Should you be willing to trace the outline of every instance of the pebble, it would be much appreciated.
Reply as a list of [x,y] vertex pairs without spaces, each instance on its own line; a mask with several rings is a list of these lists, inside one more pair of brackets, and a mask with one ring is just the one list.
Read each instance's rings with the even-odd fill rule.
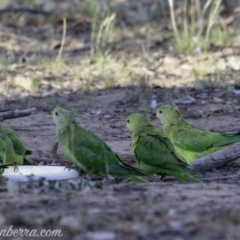
[[60,227],[61,226],[67,230],[74,232],[77,232],[81,230],[81,226],[78,219],[76,217],[72,216],[66,216],[62,218],[61,218],[59,222]]
[[86,236],[87,239],[92,240],[114,240],[116,238],[116,234],[114,232],[106,231],[97,231],[95,232],[86,232],[85,236]]

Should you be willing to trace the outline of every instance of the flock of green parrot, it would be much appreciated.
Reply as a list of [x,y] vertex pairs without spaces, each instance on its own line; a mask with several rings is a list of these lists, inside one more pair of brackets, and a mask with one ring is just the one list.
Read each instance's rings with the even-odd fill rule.
[[[188,166],[189,163],[201,157],[216,151],[230,144],[232,144],[240,140],[240,135],[229,135],[213,132],[195,127],[187,123],[181,114],[175,107],[168,105],[162,105],[157,108],[156,114],[163,126],[163,131],[154,128],[146,118],[141,114],[133,113],[126,118],[126,125],[131,134],[132,148],[138,167],[138,169],[122,161],[108,146],[103,140],[93,133],[81,127],[75,119],[72,113],[62,108],[57,107],[53,110],[52,114],[56,127],[56,131],[57,141],[63,153],[76,165],[87,174],[93,174],[103,176],[115,176],[128,179],[128,178],[135,182],[144,183],[148,182],[144,177],[159,174],[162,178],[168,175],[177,177],[177,178],[189,183],[199,183],[203,181],[193,176],[197,171]],[[16,132],[11,129],[0,126],[0,174],[4,172],[5,167],[12,164],[22,164],[25,158],[30,164],[36,164],[25,155],[26,148]]]

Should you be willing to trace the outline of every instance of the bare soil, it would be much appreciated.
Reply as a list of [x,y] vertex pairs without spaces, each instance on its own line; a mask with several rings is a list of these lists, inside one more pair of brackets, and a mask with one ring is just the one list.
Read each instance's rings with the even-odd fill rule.
[[[239,199],[239,179],[234,179],[211,182],[200,184],[187,184],[172,178],[167,178],[162,181],[157,177],[150,179],[151,183],[147,184],[136,184],[124,181],[97,179],[81,175],[88,183],[76,189],[45,189],[38,185],[34,188],[29,186],[21,188],[20,193],[1,192],[0,216],[2,228],[7,229],[12,224],[13,228],[44,229],[63,229],[63,239],[195,239],[239,239],[240,233],[238,226],[240,219],[239,214],[240,210]],[[103,139],[121,156],[125,156],[127,161],[132,156],[130,140],[130,135],[125,126],[125,117],[132,112],[144,112],[155,126],[161,128],[161,124],[154,114],[155,110],[150,108],[144,111],[140,110],[137,102],[132,97],[132,93],[137,90],[133,87],[126,87],[97,91],[85,96],[81,92],[60,97],[53,97],[56,101],[61,102],[68,109],[74,112],[80,124],[97,134]],[[3,125],[15,129],[24,141],[28,149],[33,150],[33,155],[51,157],[50,150],[55,141],[55,127],[50,115],[52,108],[48,104],[52,97],[26,99],[21,103],[23,108],[24,103],[37,107],[37,112],[27,117],[2,121]],[[195,125],[211,129],[228,130],[239,125],[239,112],[228,114],[220,112],[220,113],[211,112],[209,117],[188,118],[188,121]],[[230,166],[207,173],[207,177],[228,175],[238,171],[238,166]],[[183,109],[188,112],[210,109],[198,104],[194,104]],[[163,89],[154,89],[155,93],[160,104],[164,103],[161,99],[167,91]],[[4,106],[8,109],[18,109],[19,102],[10,101]],[[58,148],[58,162],[66,159]],[[214,104],[211,108],[218,109],[220,104]],[[213,96],[209,95],[205,100],[210,102]],[[93,106],[92,101],[96,102]]]

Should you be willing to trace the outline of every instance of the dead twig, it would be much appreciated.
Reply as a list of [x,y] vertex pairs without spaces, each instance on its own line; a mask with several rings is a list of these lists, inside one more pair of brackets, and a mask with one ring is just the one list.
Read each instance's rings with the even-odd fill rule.
[[175,104],[189,105],[194,103],[195,101],[196,103],[196,99],[190,96],[185,96],[184,98],[176,100],[174,100]]
[[63,19],[63,30],[61,43],[58,54],[56,60],[57,61],[59,61],[61,59],[64,45],[65,43],[67,28],[67,21],[65,16]]
[[2,14],[11,13],[26,12],[33,14],[51,15],[53,13],[42,10],[38,9],[26,8],[6,8],[4,9],[0,9],[0,15]]
[[24,117],[30,115],[37,110],[35,109],[37,108],[29,108],[31,109],[27,109],[17,110],[19,109],[9,111],[3,112],[0,113],[0,119],[11,119],[15,118]]
[[230,146],[213,153],[198,159],[193,162],[189,164],[192,168],[202,171],[209,171],[211,170],[220,168],[226,165],[235,161],[240,158],[240,143],[236,143],[232,145],[230,145]]

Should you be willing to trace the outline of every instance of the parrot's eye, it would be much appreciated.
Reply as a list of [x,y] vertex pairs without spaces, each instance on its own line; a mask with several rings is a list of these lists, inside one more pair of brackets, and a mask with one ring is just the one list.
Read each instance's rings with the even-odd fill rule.
[[58,112],[55,112],[55,115],[58,116]]
[[130,121],[131,120],[127,119],[127,123],[130,123]]
[[162,112],[162,110],[159,110],[160,115]]

